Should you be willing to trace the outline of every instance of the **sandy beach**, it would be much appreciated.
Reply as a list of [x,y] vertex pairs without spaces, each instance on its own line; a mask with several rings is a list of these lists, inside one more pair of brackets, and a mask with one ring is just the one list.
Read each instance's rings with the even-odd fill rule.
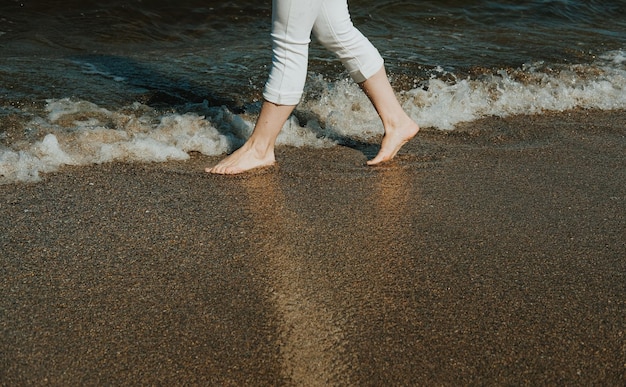
[[514,385],[623,386],[626,382],[626,111],[573,111],[557,114],[482,119],[449,132],[424,129],[391,164],[372,168],[363,164],[376,153],[378,145],[351,142],[329,149],[279,147],[277,166],[238,177],[208,176],[202,170],[219,158],[194,155],[189,161],[146,164],[111,163],[87,167],[66,167],[37,183],[0,185],[0,384],[4,386],[173,385]]

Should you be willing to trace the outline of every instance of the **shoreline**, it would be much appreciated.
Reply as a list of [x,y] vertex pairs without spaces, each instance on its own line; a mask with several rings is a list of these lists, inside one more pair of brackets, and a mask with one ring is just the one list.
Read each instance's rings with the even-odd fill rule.
[[239,176],[212,176],[201,171],[221,158],[193,155],[189,161],[146,164],[111,163],[86,167],[69,167],[43,176],[41,183],[0,185],[2,269],[0,385],[190,384],[259,385],[325,384],[460,385],[476,384],[581,385],[622,385],[626,379],[626,260],[626,155],[626,111],[573,111],[565,113],[483,119],[447,132],[424,129],[387,165],[367,168],[363,163],[377,151],[377,145],[351,144],[325,149],[277,147],[278,166]]

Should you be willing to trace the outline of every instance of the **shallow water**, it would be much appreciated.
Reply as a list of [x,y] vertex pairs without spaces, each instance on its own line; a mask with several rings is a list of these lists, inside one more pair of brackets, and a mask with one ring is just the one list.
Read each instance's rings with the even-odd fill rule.
[[[37,180],[40,172],[52,171],[65,164],[87,164],[117,160],[155,161],[184,158],[195,151],[213,155],[224,153],[239,145],[248,134],[257,110],[270,59],[270,0],[257,1],[149,1],[61,1],[24,1],[4,1],[0,9],[0,181]],[[350,2],[354,24],[368,36],[383,55],[394,86],[406,110],[423,126],[452,130],[457,123],[492,116],[565,110],[574,108],[619,109],[626,108],[626,1],[531,1],[522,3],[510,1],[391,1],[357,0]],[[367,140],[383,132],[375,112],[332,55],[313,41],[306,94],[294,118],[286,126],[279,142],[299,146],[333,146],[338,135]]]

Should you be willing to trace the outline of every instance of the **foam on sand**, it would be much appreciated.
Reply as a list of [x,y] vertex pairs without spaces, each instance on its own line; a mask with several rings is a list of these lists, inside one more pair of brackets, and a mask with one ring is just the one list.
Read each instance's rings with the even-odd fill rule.
[[[236,114],[223,107],[212,107],[206,103],[184,106],[186,113],[162,112],[138,102],[114,111],[88,101],[63,98],[48,100],[43,114],[28,112],[25,127],[35,140],[17,142],[0,147],[0,183],[40,180],[40,173],[56,171],[63,165],[86,165],[116,161],[137,162],[156,162],[187,159],[192,151],[208,155],[221,155],[238,148],[250,134],[260,105],[252,105],[247,114]],[[404,108],[420,126],[451,130],[456,124],[491,116],[502,117],[517,114],[536,114],[580,108],[608,110],[626,108],[626,52],[614,51],[601,56],[592,65],[569,65],[556,68],[540,63],[526,65],[519,69],[503,70],[463,79],[439,69],[439,74],[418,87],[397,94]],[[337,137],[347,137],[368,141],[383,133],[382,125],[370,102],[357,85],[348,80],[329,83],[318,77],[308,84],[308,95],[297,108],[297,113],[287,121],[277,141],[278,145],[325,147],[334,145]]]

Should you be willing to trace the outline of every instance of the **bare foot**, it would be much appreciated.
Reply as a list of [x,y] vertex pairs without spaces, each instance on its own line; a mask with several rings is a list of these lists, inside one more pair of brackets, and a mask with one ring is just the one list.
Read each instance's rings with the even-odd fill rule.
[[402,146],[413,138],[419,132],[419,126],[412,120],[398,129],[390,130],[386,130],[381,145],[379,152],[374,159],[367,161],[367,165],[375,165],[393,159]]
[[274,165],[275,159],[273,151],[269,152],[266,154],[259,152],[252,146],[247,143],[240,148],[211,168],[205,168],[205,172],[215,174],[238,174],[257,168]]

